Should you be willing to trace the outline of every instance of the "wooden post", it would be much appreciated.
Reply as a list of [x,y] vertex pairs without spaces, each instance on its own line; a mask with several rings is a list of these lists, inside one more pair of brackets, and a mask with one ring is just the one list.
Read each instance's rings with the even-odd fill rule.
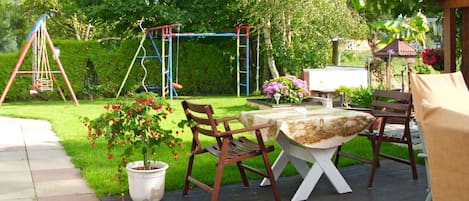
[[411,85],[410,74],[413,73],[413,65],[416,61],[416,58],[406,58],[407,64],[407,69],[408,67],[407,71],[408,87],[408,92],[411,92]]
[[336,38],[332,39],[332,51],[333,49],[332,56],[332,63],[336,66],[340,66],[340,59],[339,44],[339,40],[337,36]]
[[392,75],[391,77],[392,72],[391,63],[391,56],[389,56],[386,60],[387,63],[386,68],[385,74],[386,80],[386,88],[391,89],[391,83]]
[[455,9],[453,8],[444,8],[443,27],[443,40],[444,62],[444,72],[455,72],[456,70],[456,26]]
[[469,86],[469,7],[463,7],[465,8],[461,8],[462,12],[462,24],[461,29],[462,35],[461,33],[462,49],[462,59],[461,68],[460,68],[464,78],[467,86]]

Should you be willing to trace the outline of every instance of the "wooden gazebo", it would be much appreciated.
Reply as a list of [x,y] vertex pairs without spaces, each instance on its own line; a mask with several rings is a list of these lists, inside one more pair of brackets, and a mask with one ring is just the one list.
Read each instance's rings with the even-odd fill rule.
[[455,13],[457,9],[461,10],[462,14],[461,29],[461,38],[462,44],[461,48],[462,54],[462,60],[460,69],[465,79],[467,87],[469,84],[469,0],[439,0],[440,5],[444,12],[443,19],[443,38],[442,45],[444,52],[444,72],[456,72],[456,29],[457,25]]
[[392,73],[391,64],[391,58],[397,57],[401,58],[405,58],[405,59],[407,63],[407,72],[408,74],[412,72],[412,64],[416,62],[417,53],[416,49],[409,45],[406,41],[398,39],[394,40],[394,41],[383,48],[373,53],[374,56],[383,58],[383,60],[385,60],[387,64],[386,71],[386,87],[389,88],[391,87],[391,77]]

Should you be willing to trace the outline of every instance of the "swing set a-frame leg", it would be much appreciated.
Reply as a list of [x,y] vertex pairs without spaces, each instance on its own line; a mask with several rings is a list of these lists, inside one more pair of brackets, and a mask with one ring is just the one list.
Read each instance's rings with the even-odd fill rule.
[[36,35],[34,33],[27,42],[26,44],[21,51],[21,52],[13,71],[6,85],[1,97],[0,98],[0,106],[1,106],[15,78],[24,59],[26,54],[32,43],[33,42]]

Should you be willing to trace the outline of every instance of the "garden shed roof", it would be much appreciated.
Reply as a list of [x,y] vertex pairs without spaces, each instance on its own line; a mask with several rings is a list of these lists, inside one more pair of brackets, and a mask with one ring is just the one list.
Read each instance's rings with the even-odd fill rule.
[[397,39],[382,49],[375,52],[374,55],[380,57],[388,57],[390,53],[392,57],[416,57],[417,55],[416,49],[409,45],[406,41],[398,39]]

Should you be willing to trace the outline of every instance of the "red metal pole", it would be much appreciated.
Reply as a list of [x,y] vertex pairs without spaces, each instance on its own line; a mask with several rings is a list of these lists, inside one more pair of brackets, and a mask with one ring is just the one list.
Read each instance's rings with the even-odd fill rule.
[[21,51],[19,57],[12,73],[3,92],[1,97],[0,98],[0,106],[1,106],[17,74],[22,63],[25,57],[25,56],[31,45],[36,36],[36,33],[33,33]]
[[155,27],[146,28],[146,32],[148,35],[148,33],[153,31],[156,30],[170,28],[180,26],[180,24],[172,24],[168,25],[164,25]]
[[52,53],[55,57],[55,60],[60,70],[65,82],[70,93],[72,99],[76,106],[80,106],[76,97],[66,74],[58,56],[55,51],[54,46],[51,39],[50,38],[49,34],[46,32],[45,31],[45,35]]

